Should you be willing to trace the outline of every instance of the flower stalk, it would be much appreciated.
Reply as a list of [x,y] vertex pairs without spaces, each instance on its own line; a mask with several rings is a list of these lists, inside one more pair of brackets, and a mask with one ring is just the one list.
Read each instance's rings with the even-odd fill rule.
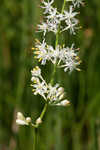
[[[40,65],[45,65],[49,60],[53,65],[54,67],[52,73],[50,82],[48,84],[42,75],[42,72],[39,66],[34,67],[31,71],[32,76],[31,80],[32,84],[31,85],[33,94],[36,95],[40,95],[42,99],[43,97],[44,103],[45,103],[42,111],[40,115],[36,120],[34,124],[33,125],[32,120],[29,116],[25,118],[23,114],[19,112],[17,114],[17,118],[16,123],[20,125],[30,125],[35,128],[34,137],[34,150],[36,149],[36,145],[37,141],[36,140],[37,130],[42,122],[44,116],[47,110],[48,105],[53,106],[62,106],[64,107],[69,106],[70,102],[66,98],[66,93],[64,92],[64,88],[62,87],[57,83],[54,85],[55,74],[56,72],[56,68],[64,68],[64,72],[68,72],[70,73],[74,70],[76,70],[81,71],[78,67],[81,63],[80,59],[78,55],[79,49],[75,48],[75,44],[74,43],[69,47],[64,44],[63,45],[59,45],[59,34],[64,34],[62,33],[66,31],[68,32],[69,31],[71,35],[75,35],[76,34],[76,30],[80,28],[78,26],[79,20],[78,22],[77,16],[79,13],[75,11],[76,6],[78,9],[82,4],[83,6],[83,1],[81,0],[64,0],[62,7],[61,12],[58,12],[57,8],[53,7],[54,0],[49,1],[42,0],[42,4],[41,8],[45,9],[43,14],[45,15],[44,20],[39,26],[38,24],[38,32],[43,32],[43,41],[41,42],[38,40],[36,40],[35,48],[32,48],[35,56],[33,57],[36,59],[42,64]],[[45,36],[47,32],[52,32],[55,36],[56,40],[55,41],[55,48],[51,45],[47,44],[45,37]],[[65,9],[66,3],[71,3],[68,10]]]

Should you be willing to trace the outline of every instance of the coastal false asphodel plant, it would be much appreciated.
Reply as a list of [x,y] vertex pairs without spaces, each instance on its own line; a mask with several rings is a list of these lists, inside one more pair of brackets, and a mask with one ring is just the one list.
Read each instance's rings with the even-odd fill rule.
[[[36,40],[35,46],[36,47],[32,48],[35,56],[34,59],[37,59],[40,63],[41,65],[45,65],[49,60],[54,66],[54,68],[52,72],[52,77],[49,83],[46,82],[42,75],[42,74],[41,70],[39,66],[35,66],[31,71],[32,76],[31,80],[32,84],[31,83],[33,93],[34,95],[38,95],[39,94],[44,101],[45,104],[43,110],[40,115],[36,120],[35,123],[32,123],[32,118],[28,117],[25,118],[23,114],[20,112],[17,113],[17,118],[16,123],[19,125],[31,125],[35,128],[38,128],[39,126],[42,122],[43,117],[46,111],[48,105],[55,106],[61,106],[65,107],[69,105],[70,104],[69,100],[66,99],[66,95],[64,91],[64,88],[62,87],[57,83],[54,85],[54,75],[56,71],[57,66],[59,69],[62,68],[64,69],[64,72],[69,72],[71,73],[74,69],[80,71],[79,66],[81,62],[79,56],[78,57],[79,48],[75,48],[75,44],[70,45],[70,47],[66,46],[65,46],[64,42],[61,46],[59,43],[59,35],[66,31],[68,31],[71,35],[75,35],[78,29],[80,28],[78,18],[77,20],[77,16],[80,13],[75,10],[78,10],[80,6],[84,4],[82,0],[64,0],[61,12],[58,11],[54,6],[54,0],[42,0],[40,5],[43,10],[44,10],[43,15],[45,16],[43,21],[38,25],[38,32],[42,32],[43,34],[43,39],[42,41]],[[46,33],[51,32],[54,34],[55,38],[55,48],[51,45],[47,44]],[[66,7],[66,2],[68,5],[67,9]]]

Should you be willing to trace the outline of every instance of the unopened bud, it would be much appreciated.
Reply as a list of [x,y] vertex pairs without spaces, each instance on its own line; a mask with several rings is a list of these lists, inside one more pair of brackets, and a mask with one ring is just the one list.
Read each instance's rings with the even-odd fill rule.
[[38,125],[42,123],[42,121],[40,117],[36,120],[36,124]]
[[30,123],[31,122],[31,118],[29,117],[27,117],[26,120],[27,123]]

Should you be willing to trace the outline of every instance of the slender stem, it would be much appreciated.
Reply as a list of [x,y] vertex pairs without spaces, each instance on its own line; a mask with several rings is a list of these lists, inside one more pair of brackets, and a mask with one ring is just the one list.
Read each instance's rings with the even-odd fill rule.
[[[37,140],[37,132],[39,125],[35,127],[34,130],[34,149],[32,150],[36,150]],[[48,103],[45,103],[44,107],[40,115],[40,119],[42,120],[45,114],[47,109]],[[57,47],[59,40],[59,34],[60,26],[59,24],[58,30],[56,35],[55,48]],[[55,63],[54,67],[51,79],[50,83],[53,84],[54,80],[54,76],[56,72],[56,65]],[[64,12],[65,4],[66,4],[66,0],[64,0],[64,1],[61,12],[62,14]]]
[[36,150],[36,136],[35,129],[37,128],[34,128],[34,141],[33,146],[33,150]]
[[65,6],[66,4],[66,0],[64,0],[64,3],[63,4],[61,13],[65,12],[64,11]]
[[42,120],[44,116],[47,109],[48,104],[46,102],[45,105],[40,115],[41,120]]
[[53,84],[54,80],[54,78],[56,71],[56,65],[55,63],[54,68],[52,74],[50,83]]
[[38,129],[36,128],[34,128],[34,141],[33,150],[37,150],[37,147],[38,143],[37,144],[38,138],[37,140],[38,136]]
[[[34,141],[33,150],[37,150],[37,147],[38,143],[37,145],[38,139],[37,140],[38,133],[38,129],[39,125],[32,125],[34,128]],[[44,116],[47,109],[48,103],[45,103],[45,105],[40,115],[41,120],[42,120]]]
[[58,44],[59,36],[59,28],[56,35],[56,38],[55,47],[55,49]]
[[[56,68],[57,64],[54,64],[54,68],[52,74],[50,83],[53,84],[54,80],[54,77],[56,72]],[[58,30],[56,34],[55,49],[57,47],[59,40],[59,34],[60,26],[59,24]],[[62,14],[64,12],[65,4],[66,4],[66,0],[64,0],[64,1],[61,12]]]

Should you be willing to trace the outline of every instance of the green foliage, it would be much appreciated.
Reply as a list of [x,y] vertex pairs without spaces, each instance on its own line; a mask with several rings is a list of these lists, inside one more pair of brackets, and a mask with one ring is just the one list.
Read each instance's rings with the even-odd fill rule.
[[[82,60],[81,68],[81,72],[74,71],[71,75],[69,75],[61,70],[57,69],[57,72],[55,78],[62,86],[63,84],[68,95],[68,99],[71,100],[71,106],[66,108],[49,107],[46,115],[44,119],[43,123],[39,129],[38,134],[38,150],[79,150],[83,149],[90,150],[100,150],[100,117],[100,84],[100,69],[99,65],[100,49],[99,35],[100,27],[100,0],[92,0],[91,2],[87,0],[85,5],[80,11],[80,22],[83,28],[78,32],[77,36],[72,37],[65,31],[65,37],[61,36],[59,41],[67,43],[75,41],[77,47],[80,47],[80,56]],[[26,128],[22,127],[18,128],[15,123],[16,115],[16,111],[20,110],[27,116],[31,115],[34,121],[38,116],[43,106],[43,102],[41,101],[41,97],[35,96],[32,94],[30,86],[30,71],[36,63],[33,58],[33,54],[31,48],[34,43],[34,38],[38,37],[41,41],[41,36],[35,34],[36,25],[41,19],[42,13],[38,5],[40,5],[40,0],[2,0],[0,3],[0,70],[0,149],[19,150],[33,150],[33,134],[34,130],[27,127]],[[44,75],[49,81],[52,68],[50,64],[44,67]],[[56,0],[56,5],[60,8],[62,4],[62,0]],[[50,36],[46,35],[49,37],[48,41],[54,44],[54,40],[51,34]]]

